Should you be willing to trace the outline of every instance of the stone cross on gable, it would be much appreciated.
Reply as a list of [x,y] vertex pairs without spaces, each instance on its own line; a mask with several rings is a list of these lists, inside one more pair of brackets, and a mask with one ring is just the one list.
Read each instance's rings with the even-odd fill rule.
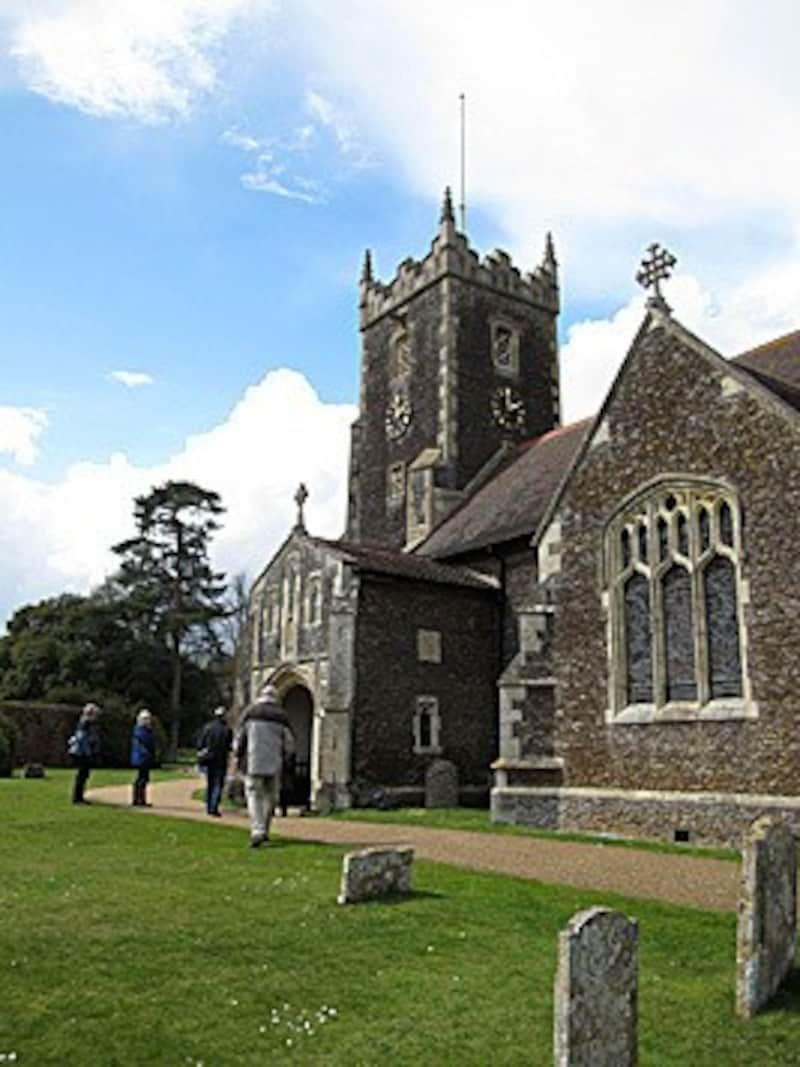
[[660,283],[670,277],[673,268],[677,262],[675,257],[667,250],[663,248],[657,243],[653,243],[648,248],[647,252],[636,275],[636,281],[646,289],[653,287],[653,295],[647,300],[648,307],[660,309],[667,312],[671,310],[661,292]]
[[305,484],[301,482],[299,485],[294,497],[294,500],[297,506],[297,517],[295,525],[295,529],[299,531],[305,532],[305,526],[303,510],[305,502],[307,501],[309,494]]

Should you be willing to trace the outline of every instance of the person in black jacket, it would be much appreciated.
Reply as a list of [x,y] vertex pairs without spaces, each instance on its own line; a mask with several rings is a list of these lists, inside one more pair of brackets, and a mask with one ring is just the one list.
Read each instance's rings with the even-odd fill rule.
[[226,707],[220,706],[214,710],[213,717],[203,728],[198,743],[199,753],[203,753],[202,765],[205,770],[207,778],[206,797],[206,808],[208,815],[221,817],[219,806],[223,791],[229,756],[233,740],[233,733],[225,721]]

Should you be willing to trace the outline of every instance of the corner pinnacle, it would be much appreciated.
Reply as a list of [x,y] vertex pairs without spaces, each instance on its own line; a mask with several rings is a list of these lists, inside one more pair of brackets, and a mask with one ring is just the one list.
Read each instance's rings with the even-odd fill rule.
[[449,223],[455,223],[455,217],[453,207],[450,187],[446,185],[440,219],[440,224]]
[[373,281],[371,251],[367,248],[365,251],[361,275],[360,279],[362,283],[367,283]]
[[553,275],[557,274],[557,260],[555,254],[554,245],[551,232],[547,231],[545,249],[542,265],[544,270]]

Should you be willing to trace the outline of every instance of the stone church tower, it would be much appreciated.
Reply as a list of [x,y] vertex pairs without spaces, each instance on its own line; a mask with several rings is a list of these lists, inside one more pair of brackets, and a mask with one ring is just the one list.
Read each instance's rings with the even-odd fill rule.
[[556,333],[559,298],[556,261],[549,235],[541,267],[524,276],[499,249],[480,260],[463,233],[457,232],[449,189],[445,195],[438,232],[426,257],[420,261],[407,258],[387,285],[373,278],[371,259],[367,251],[360,286],[360,324],[362,339],[360,414],[352,428],[347,540],[402,549],[412,549],[453,509],[473,481],[508,451],[502,447],[546,432],[559,424],[559,386]]

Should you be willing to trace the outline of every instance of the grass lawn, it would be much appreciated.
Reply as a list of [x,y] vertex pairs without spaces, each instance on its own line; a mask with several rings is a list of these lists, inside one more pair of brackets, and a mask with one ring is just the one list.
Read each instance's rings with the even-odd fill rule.
[[[645,1065],[797,1064],[800,1057],[800,973],[771,1011],[745,1024],[733,1016],[735,916],[702,912],[420,863],[415,868],[415,893],[406,900],[341,908],[335,904],[342,853],[329,847],[280,840],[265,850],[248,850],[245,833],[230,826],[150,817],[131,810],[69,804],[69,772],[51,771],[46,781],[0,780],[0,992],[0,1053],[24,1065],[250,1064],[273,1061],[331,1065],[416,1064],[552,1064],[552,992],[558,932],[575,911],[599,902],[615,906],[640,922],[640,1062]],[[114,773],[96,773],[93,785],[115,779]]]
[[498,834],[530,836],[555,840],[598,843],[612,847],[620,847],[672,854],[695,854],[737,862],[740,858],[740,853],[732,849],[694,846],[632,839],[596,834],[543,830],[517,825],[492,823],[488,809],[470,808],[435,809],[417,808],[402,808],[385,810],[360,808],[334,812],[331,817],[348,821],[362,821],[420,826],[443,829],[477,831]]

